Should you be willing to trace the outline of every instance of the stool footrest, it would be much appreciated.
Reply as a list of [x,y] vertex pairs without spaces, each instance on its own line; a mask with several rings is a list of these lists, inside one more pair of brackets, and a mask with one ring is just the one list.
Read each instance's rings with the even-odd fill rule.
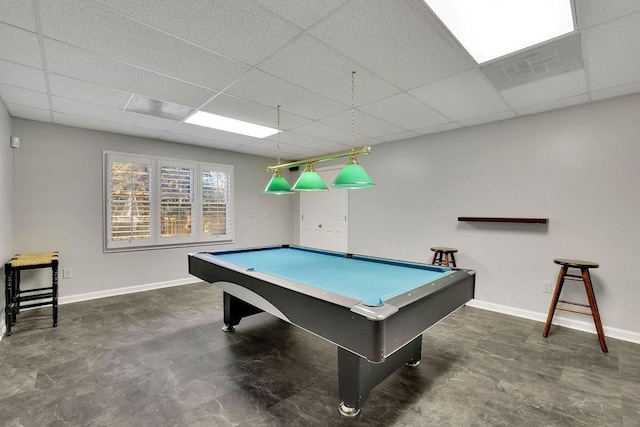
[[54,288],[50,287],[44,287],[42,288],[30,289],[24,290],[20,289],[20,294],[31,293],[41,291],[50,290],[50,291]]
[[[36,294],[32,295],[22,296],[17,297],[18,302],[27,301],[31,301],[43,299],[49,299],[53,298],[53,292],[49,292],[49,293]],[[47,303],[51,305],[51,302]],[[22,304],[21,307],[25,307]]]
[[565,279],[579,281],[583,281],[583,280],[582,276],[570,274],[565,274],[564,277]]
[[590,305],[588,304],[573,302],[564,300],[560,300],[557,302],[562,303],[568,304],[585,307],[590,307]]
[[575,313],[584,315],[588,315],[591,316],[592,314],[593,313],[581,310],[574,309],[562,307],[557,307],[556,309],[558,310]]
[[20,307],[21,309],[25,309],[30,308],[39,307],[47,305],[52,305],[51,301],[47,301],[49,302],[42,302],[26,304],[22,305],[21,303]]

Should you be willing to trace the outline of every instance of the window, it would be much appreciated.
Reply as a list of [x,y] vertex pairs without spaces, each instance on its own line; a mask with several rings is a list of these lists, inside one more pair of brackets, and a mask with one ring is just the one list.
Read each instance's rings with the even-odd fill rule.
[[105,152],[105,246],[107,250],[171,245],[190,244],[201,242],[233,241],[233,201],[233,166],[211,164],[110,152]]

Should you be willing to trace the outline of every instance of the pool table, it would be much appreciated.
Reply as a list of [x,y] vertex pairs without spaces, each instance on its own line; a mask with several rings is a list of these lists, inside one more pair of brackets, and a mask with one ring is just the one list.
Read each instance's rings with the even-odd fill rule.
[[338,348],[339,412],[346,416],[356,416],[368,397],[370,390],[403,365],[415,366],[420,362],[423,332],[474,297],[475,271],[328,251],[290,245],[264,247],[188,254],[190,274],[221,288],[224,294],[224,331],[231,332],[244,317],[264,311],[336,344]]

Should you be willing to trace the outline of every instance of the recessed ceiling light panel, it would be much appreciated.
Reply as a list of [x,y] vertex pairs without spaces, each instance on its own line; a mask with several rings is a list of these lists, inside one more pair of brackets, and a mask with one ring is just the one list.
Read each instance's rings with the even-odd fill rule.
[[219,130],[240,134],[257,138],[265,138],[279,132],[278,130],[272,128],[213,114],[201,111],[198,111],[184,121],[187,123],[207,127]]
[[127,111],[173,120],[180,121],[194,110],[192,108],[181,105],[155,99],[142,96],[136,94],[132,96],[125,109]]
[[571,32],[575,29],[570,0],[424,0],[431,9],[479,64],[523,49]]

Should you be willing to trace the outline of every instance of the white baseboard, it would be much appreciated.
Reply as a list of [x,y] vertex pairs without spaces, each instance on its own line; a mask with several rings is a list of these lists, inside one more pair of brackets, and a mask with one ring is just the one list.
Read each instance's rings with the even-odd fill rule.
[[[541,322],[546,322],[547,313],[541,313],[510,307],[473,299],[467,303],[468,306],[496,312],[515,316]],[[554,316],[552,324],[572,329],[596,334],[595,326],[593,322],[589,322],[571,319],[560,316],[556,313]],[[609,337],[635,343],[640,343],[640,333],[609,327],[603,326],[605,337]]]
[[128,287],[111,289],[103,291],[93,292],[61,297],[59,299],[59,305],[108,297],[133,293],[163,288],[183,285],[201,282],[198,278],[190,277],[189,278],[179,279],[169,281],[159,282],[147,284]]
[[[199,280],[189,276],[189,278],[179,279],[129,287],[119,288],[102,291],[86,293],[59,298],[59,304],[65,304],[145,291],[175,286],[185,285],[200,282]],[[547,314],[520,309],[473,299],[467,303],[468,306],[528,319],[544,323],[546,319]],[[595,334],[595,327],[593,323],[570,319],[555,315],[552,324]],[[640,333],[614,328],[603,326],[605,336],[626,341],[640,344]],[[0,320],[0,341],[3,338],[6,331],[4,316]]]

